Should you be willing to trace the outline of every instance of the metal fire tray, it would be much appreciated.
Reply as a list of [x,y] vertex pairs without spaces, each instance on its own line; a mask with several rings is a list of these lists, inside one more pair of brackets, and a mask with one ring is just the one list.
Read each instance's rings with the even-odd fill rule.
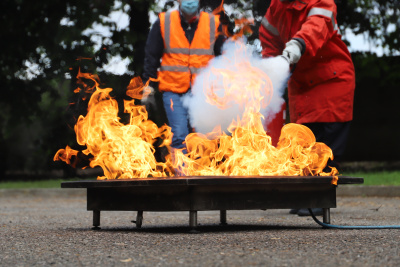
[[[336,185],[332,184],[332,176],[321,177],[303,176],[274,176],[240,177],[203,176],[199,177],[156,178],[117,180],[94,180],[63,182],[61,188],[87,188],[87,210],[93,211],[93,229],[100,229],[100,211],[137,211],[136,226],[141,228],[143,217],[143,211],[189,211],[189,225],[192,229],[197,227],[197,211],[219,210],[221,224],[226,224],[226,210],[284,209],[299,208],[323,208],[323,223],[330,223],[330,208],[336,208]],[[339,176],[337,184],[363,184],[363,178]]]

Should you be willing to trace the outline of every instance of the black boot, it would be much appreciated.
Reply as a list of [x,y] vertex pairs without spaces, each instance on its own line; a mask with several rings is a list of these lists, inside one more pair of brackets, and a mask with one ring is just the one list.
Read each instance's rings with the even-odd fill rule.
[[298,213],[300,209],[290,209],[289,214],[297,214]]
[[[322,216],[323,214],[323,209],[321,208],[312,208],[312,213],[316,216]],[[300,209],[297,214],[300,216],[311,216],[311,215],[308,209]]]

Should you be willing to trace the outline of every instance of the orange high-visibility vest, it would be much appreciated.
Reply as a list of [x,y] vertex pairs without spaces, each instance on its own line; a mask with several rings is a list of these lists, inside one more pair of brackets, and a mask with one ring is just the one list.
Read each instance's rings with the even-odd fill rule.
[[170,91],[176,93],[186,93],[193,83],[197,72],[202,68],[206,66],[211,59],[214,58],[214,45],[218,35],[219,19],[214,15],[204,12],[200,12],[198,24],[191,45],[189,42],[181,25],[179,10],[159,14],[161,28],[161,32],[164,43],[164,51],[160,68],[158,72],[159,86],[159,91]]

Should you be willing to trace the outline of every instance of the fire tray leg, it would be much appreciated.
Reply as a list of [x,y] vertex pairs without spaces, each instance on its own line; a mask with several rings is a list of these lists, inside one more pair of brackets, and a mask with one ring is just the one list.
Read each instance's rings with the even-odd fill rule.
[[137,228],[141,228],[143,220],[143,211],[137,211],[137,213],[136,220],[132,220],[131,222],[135,223]]
[[330,209],[328,208],[323,208],[323,223],[330,224]]
[[93,210],[93,225],[92,230],[99,230],[102,229],[98,226],[100,226],[100,210]]
[[227,211],[225,210],[220,210],[220,225],[227,225]]
[[195,228],[197,228],[197,211],[192,211],[192,209],[189,213],[189,225],[192,230],[190,231],[195,231]]

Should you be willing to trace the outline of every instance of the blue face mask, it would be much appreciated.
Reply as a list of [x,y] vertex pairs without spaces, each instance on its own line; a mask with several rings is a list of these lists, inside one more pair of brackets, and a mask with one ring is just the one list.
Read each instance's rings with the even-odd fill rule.
[[183,13],[188,16],[192,16],[196,14],[198,12],[199,6],[199,0],[182,0],[181,4],[181,8],[180,6],[182,13]]

